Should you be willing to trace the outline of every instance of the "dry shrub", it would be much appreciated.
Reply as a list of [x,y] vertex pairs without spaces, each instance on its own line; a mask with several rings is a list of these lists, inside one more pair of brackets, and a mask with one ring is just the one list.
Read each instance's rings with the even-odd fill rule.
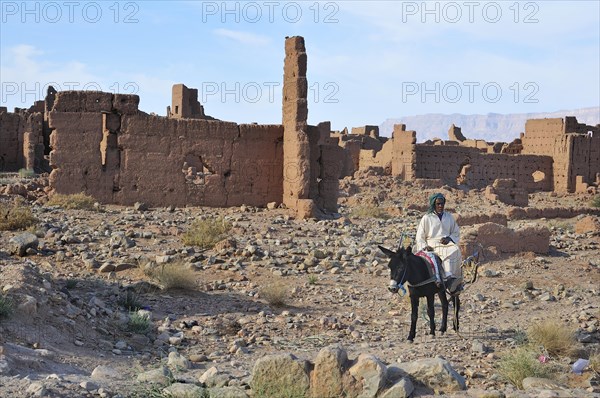
[[591,355],[590,354],[589,362],[590,360],[589,368],[593,371],[599,375],[600,375],[600,353],[595,353]]
[[277,307],[284,306],[287,302],[289,289],[282,280],[269,283],[260,290],[260,297],[264,298],[268,303],[272,305]]
[[67,209],[94,210],[95,201],[92,197],[83,193],[76,194],[71,194],[67,195],[61,194],[56,194],[52,195],[47,203],[47,206],[58,206]]
[[24,230],[36,224],[37,220],[33,215],[30,208],[20,200],[17,200],[12,203],[6,203],[0,202],[0,230]]
[[549,355],[554,357],[567,356],[574,352],[576,348],[576,342],[574,330],[563,324],[557,321],[548,320],[543,322],[534,324],[528,329],[528,340],[534,345],[542,346]]
[[196,288],[196,272],[181,262],[177,262],[175,263],[170,263],[158,266],[150,272],[150,276],[160,284],[164,290],[171,290],[175,289],[192,290]]
[[530,347],[526,346],[520,346],[501,357],[498,367],[499,373],[511,383],[520,389],[523,389],[523,380],[528,377],[536,377],[547,378],[551,376],[552,370],[549,364],[541,363],[538,358],[538,354]]
[[375,206],[360,206],[355,208],[351,210],[350,216],[356,218],[373,218],[386,219],[391,217],[388,212],[382,208]]
[[218,218],[213,218],[198,220],[194,221],[188,230],[184,234],[182,239],[184,244],[190,246],[197,246],[203,249],[209,249],[214,247],[216,243],[224,239],[227,233],[231,229],[231,225],[227,221],[220,217]]

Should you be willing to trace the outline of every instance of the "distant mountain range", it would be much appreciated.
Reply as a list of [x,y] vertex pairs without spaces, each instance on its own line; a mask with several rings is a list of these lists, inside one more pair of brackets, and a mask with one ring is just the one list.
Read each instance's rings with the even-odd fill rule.
[[600,107],[592,107],[572,110],[564,110],[546,113],[502,114],[491,113],[486,115],[440,114],[429,114],[386,119],[379,127],[381,136],[391,136],[394,124],[405,124],[407,130],[415,130],[417,134],[417,142],[422,142],[436,137],[444,140],[448,139],[448,130],[451,124],[460,127],[463,135],[469,139],[481,139],[491,142],[510,142],[519,137],[520,133],[524,131],[526,120],[538,118],[555,118],[569,116],[575,116],[579,123],[585,123],[589,125],[595,125],[600,123]]

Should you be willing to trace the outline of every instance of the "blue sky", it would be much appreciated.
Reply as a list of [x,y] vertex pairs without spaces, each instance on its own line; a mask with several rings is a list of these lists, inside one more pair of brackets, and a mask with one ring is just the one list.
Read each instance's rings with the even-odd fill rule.
[[547,112],[600,105],[600,1],[586,1],[356,1],[234,2],[212,1],[183,2],[171,1],[71,1],[41,2],[1,1],[0,8],[0,106],[27,107],[44,96],[44,88],[51,83],[58,89],[100,89],[104,91],[140,94],[140,110],[164,115],[171,100],[171,86],[178,82],[197,89],[206,113],[217,118],[242,123],[281,123],[281,97],[285,36],[305,36],[308,58],[309,124],[330,120],[333,129],[381,123],[387,118],[431,113],[460,114]]

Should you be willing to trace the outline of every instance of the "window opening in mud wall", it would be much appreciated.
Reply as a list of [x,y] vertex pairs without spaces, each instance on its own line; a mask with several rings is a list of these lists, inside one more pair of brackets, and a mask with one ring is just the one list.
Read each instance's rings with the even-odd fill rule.
[[192,154],[188,154],[185,158],[182,167],[182,172],[184,175],[186,182],[196,184],[196,185],[205,183],[205,176],[208,175],[214,174],[214,172],[208,163],[203,160],[201,156]]

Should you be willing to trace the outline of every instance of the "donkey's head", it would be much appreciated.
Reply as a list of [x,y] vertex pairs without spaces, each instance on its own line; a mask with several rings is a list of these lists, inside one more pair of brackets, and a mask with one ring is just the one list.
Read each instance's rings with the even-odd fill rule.
[[401,245],[399,249],[395,252],[389,249],[379,246],[379,249],[390,259],[388,265],[390,272],[390,280],[388,290],[393,293],[397,293],[400,285],[401,285],[406,281],[408,261],[408,256],[412,253],[410,245],[406,248]]

